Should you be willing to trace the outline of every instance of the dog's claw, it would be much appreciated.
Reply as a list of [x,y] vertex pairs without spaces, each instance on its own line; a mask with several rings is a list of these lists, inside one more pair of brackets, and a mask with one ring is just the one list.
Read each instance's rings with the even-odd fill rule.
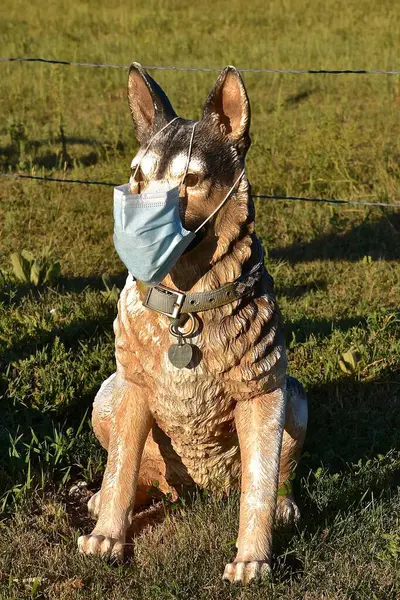
[[78,542],[78,548],[80,553],[88,555],[98,555],[105,558],[109,558],[122,561],[124,553],[124,543],[120,539],[94,534],[87,535],[79,537]]
[[223,579],[232,583],[243,584],[245,585],[254,582],[269,578],[271,570],[269,564],[264,561],[251,561],[249,562],[235,562],[227,564],[223,575]]
[[278,498],[276,510],[275,517],[276,522],[284,525],[291,524],[299,520],[300,516],[300,512],[296,503],[292,496],[279,496]]

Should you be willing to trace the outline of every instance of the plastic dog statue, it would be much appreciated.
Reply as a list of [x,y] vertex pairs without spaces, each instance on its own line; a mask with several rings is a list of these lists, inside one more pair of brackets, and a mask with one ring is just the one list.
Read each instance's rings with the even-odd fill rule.
[[[149,491],[157,480],[160,492],[176,497],[184,489],[193,485],[226,491],[241,487],[240,516],[236,558],[225,566],[224,580],[247,583],[269,574],[274,521],[298,519],[299,512],[288,485],[299,458],[307,427],[307,399],[300,382],[286,375],[287,361],[280,314],[274,294],[273,283],[263,264],[262,248],[255,233],[253,201],[244,168],[245,157],[249,147],[250,105],[240,73],[230,65],[222,71],[206,101],[201,121],[196,122],[178,118],[164,92],[140,65],[134,62],[129,71],[128,98],[140,148],[133,162],[128,191],[141,205],[162,187],[179,187],[179,217],[186,232],[198,232],[159,285],[149,286],[130,273],[121,294],[114,326],[116,345],[116,372],[103,384],[94,401],[93,425],[97,438],[109,454],[101,489],[89,502],[89,511],[98,520],[91,534],[79,538],[79,548],[82,553],[121,557],[134,508],[148,502]],[[285,495],[277,495],[278,489],[288,489]]]

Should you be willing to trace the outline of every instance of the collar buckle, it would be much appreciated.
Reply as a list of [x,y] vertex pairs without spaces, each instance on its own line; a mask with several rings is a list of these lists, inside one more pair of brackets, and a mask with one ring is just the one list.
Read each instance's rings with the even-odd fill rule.
[[180,316],[182,307],[186,298],[186,294],[176,291],[171,290],[163,285],[159,285],[154,287],[150,287],[147,291],[145,299],[143,303],[144,306],[169,317],[169,318],[176,319]]

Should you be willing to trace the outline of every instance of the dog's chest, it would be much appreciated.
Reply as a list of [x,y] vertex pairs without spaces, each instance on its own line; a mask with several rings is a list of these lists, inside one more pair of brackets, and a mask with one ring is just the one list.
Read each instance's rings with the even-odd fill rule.
[[[217,486],[227,490],[238,481],[240,467],[238,442],[234,421],[234,400],[212,379],[200,379],[196,382],[177,382],[171,379],[171,386],[159,388],[159,393],[149,400],[150,408],[159,427],[168,437],[174,452],[179,457],[178,463],[183,465],[188,475],[196,484],[206,487]],[[162,441],[160,447],[163,454]],[[174,464],[174,456],[170,463]]]
[[214,438],[227,429],[233,420],[234,401],[224,386],[213,378],[199,376],[196,380],[182,376],[166,378],[162,385],[157,386],[157,393],[148,400],[151,411],[159,425],[170,435],[177,432],[182,438],[187,435],[200,441],[207,438]]
[[[188,369],[179,369],[170,363],[165,347],[176,342],[168,336],[167,340],[162,340],[162,348],[155,349],[153,360],[143,362],[144,377],[152,382],[152,393],[148,395],[149,407],[157,423],[166,434],[182,448],[187,447],[186,453],[193,453],[196,446],[196,455],[200,456],[203,450],[213,446],[216,450],[220,443],[220,440],[226,438],[227,434],[234,431],[234,412],[235,402],[232,386],[222,378],[217,377],[207,368],[207,364],[202,359],[195,367]],[[151,338],[161,338],[162,334],[156,330],[156,334],[153,329],[149,334],[148,345],[148,353],[151,354]],[[204,351],[204,340],[195,340],[199,345],[198,352]]]

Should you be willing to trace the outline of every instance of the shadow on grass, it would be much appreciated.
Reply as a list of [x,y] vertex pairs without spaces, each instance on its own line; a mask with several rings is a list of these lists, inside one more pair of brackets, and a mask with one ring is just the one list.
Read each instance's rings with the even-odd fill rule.
[[[29,284],[25,284],[17,282],[13,282],[3,286],[0,292],[0,302],[12,304],[15,306],[19,305],[25,298],[30,297],[34,300],[40,300],[41,296],[49,287],[48,285],[43,285],[36,287]],[[62,292],[80,293],[88,288],[105,291],[104,283],[101,276],[92,276],[84,277],[78,276],[76,277],[62,277],[50,288]],[[128,271],[124,270],[111,275],[107,275],[108,281],[111,286],[116,285],[120,290],[124,286]]]
[[[358,381],[356,377],[344,377],[332,382],[313,387],[309,391],[310,408],[309,426],[304,450],[309,454],[305,462],[311,468],[317,468],[322,465],[332,472],[341,472],[358,461],[371,459],[379,455],[384,455],[398,447],[400,422],[400,376],[393,371],[386,370],[376,379],[368,381]],[[363,490],[354,490],[354,501],[363,494]],[[342,506],[346,506],[351,499],[347,496]],[[377,489],[381,489],[378,482],[376,482]]]
[[[302,516],[298,526],[299,533],[311,542],[315,536],[334,529],[339,515],[343,520],[363,506],[380,499],[390,499],[396,492],[400,483],[400,457],[398,451],[400,420],[400,376],[387,369],[378,379],[370,381],[357,381],[356,377],[343,377],[332,382],[312,387],[308,390],[309,404],[309,422],[305,444],[295,483],[295,495],[298,501]],[[275,568],[281,581],[301,579],[304,573],[302,561],[294,554],[285,554],[295,532],[293,527],[279,527],[275,533],[274,542]]]
[[[93,318],[77,318],[67,325],[57,324],[51,329],[36,329],[34,335],[29,335],[21,339],[5,352],[0,350],[0,371],[4,373],[8,365],[16,361],[23,360],[39,352],[46,346],[51,346],[57,340],[61,341],[67,349],[76,349],[84,342],[91,339],[100,333],[112,333],[112,324],[116,315],[116,304],[104,301],[102,313]],[[55,289],[59,291],[81,293],[87,288],[106,291],[102,277],[75,277],[73,278],[62,278]],[[0,301],[7,301],[12,302],[14,306],[20,305],[23,300],[28,297],[39,300],[46,286],[34,287],[26,285],[19,286],[15,289],[13,284],[13,294],[8,296],[4,290],[0,297]],[[108,282],[110,286],[116,285],[119,289],[123,288],[126,276],[126,272],[108,276]]]
[[336,260],[340,259],[352,261],[357,261],[366,256],[370,256],[375,260],[381,259],[396,260],[400,258],[400,214],[395,213],[386,215],[375,221],[366,220],[356,227],[344,234],[339,234],[335,232],[317,237],[309,242],[296,242],[289,246],[271,249],[270,256],[275,259],[285,260],[294,263],[317,260]]
[[309,319],[305,317],[296,321],[284,321],[284,330],[286,342],[289,345],[294,338],[297,343],[304,343],[312,334],[319,339],[326,337],[332,334],[336,329],[344,332],[356,326],[365,324],[366,320],[364,316],[356,316],[335,320],[336,319],[317,318]]
[[[57,287],[62,291],[79,293],[88,288],[100,290],[104,290],[105,288],[103,280],[101,276],[90,276],[88,277],[61,277]],[[106,275],[111,286],[116,285],[119,289],[123,289],[127,276],[127,271],[125,269],[117,273],[110,275]]]
[[[111,154],[122,154],[125,150],[125,145],[120,139],[117,143],[101,142],[93,138],[83,138],[72,136],[66,136],[61,127],[60,134],[52,139],[32,140],[27,139],[23,125],[19,131],[12,132],[12,142],[0,147],[0,169],[7,172],[20,168],[29,168],[33,165],[47,169],[62,168],[73,168],[76,163],[83,166],[93,166]],[[75,145],[80,145],[92,147],[91,151],[73,157],[68,148]],[[40,150],[44,146],[54,146],[59,145],[59,150]]]
[[316,280],[308,283],[296,285],[286,286],[282,286],[277,282],[275,282],[275,290],[278,297],[283,296],[289,299],[298,299],[313,291],[317,291],[321,290],[325,291],[327,288],[327,283],[320,279]]

